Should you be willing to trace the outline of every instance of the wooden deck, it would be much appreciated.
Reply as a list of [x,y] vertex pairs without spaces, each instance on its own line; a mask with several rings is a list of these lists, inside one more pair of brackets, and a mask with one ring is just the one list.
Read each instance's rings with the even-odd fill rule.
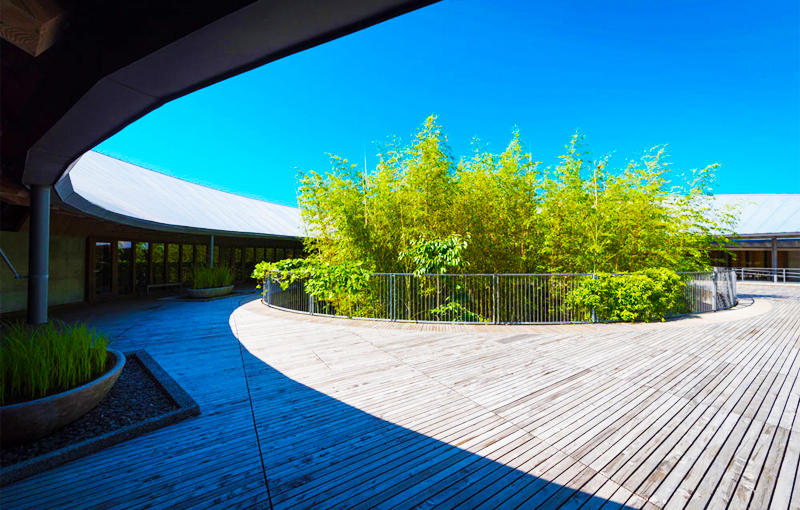
[[773,307],[761,314],[726,322],[688,322],[667,327],[605,327],[545,330],[422,331],[349,326],[346,322],[311,321],[268,309],[256,301],[239,306],[239,298],[205,303],[150,301],[87,308],[79,314],[111,335],[117,349],[145,348],[200,403],[201,415],[1,489],[1,508],[199,508],[203,507],[312,508],[648,508],[800,509],[800,420],[796,419],[800,397],[800,287],[747,285],[739,290],[768,300]]

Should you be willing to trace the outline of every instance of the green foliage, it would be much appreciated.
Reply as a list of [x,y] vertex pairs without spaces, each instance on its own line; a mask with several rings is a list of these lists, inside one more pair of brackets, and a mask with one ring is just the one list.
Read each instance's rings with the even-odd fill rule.
[[223,287],[233,284],[233,273],[229,268],[219,266],[211,268],[203,266],[195,266],[193,273],[193,279],[192,284],[194,289],[201,289]]
[[423,238],[411,241],[411,250],[399,254],[400,261],[410,259],[414,265],[413,273],[418,276],[426,274],[442,274],[459,269],[465,264],[461,254],[468,244],[469,235],[464,239],[456,233],[444,239],[427,240]]
[[298,259],[285,259],[275,262],[270,262],[262,261],[256,264],[251,276],[254,279],[258,282],[256,288],[261,288],[261,284],[268,274],[272,273],[274,281],[279,282],[285,291],[288,286],[299,278],[304,278],[308,276],[306,259],[296,258]]
[[[695,171],[677,187],[666,178],[670,167],[663,146],[647,151],[641,159],[627,161],[621,169],[612,170],[609,156],[593,161],[576,133],[558,165],[543,169],[525,150],[519,132],[514,132],[507,148],[500,154],[491,153],[475,141],[473,156],[455,161],[443,131],[432,115],[425,122],[411,143],[403,146],[397,139],[379,148],[377,168],[371,173],[332,155],[332,170],[326,173],[307,172],[302,176],[298,199],[309,234],[306,249],[322,262],[334,265],[357,260],[379,272],[420,273],[460,267],[475,273],[555,273],[636,272],[655,266],[681,271],[707,270],[712,240],[725,246],[724,234],[733,227],[733,211],[713,211],[710,191],[717,164]],[[469,239],[469,244],[458,245],[458,266],[441,259],[436,243]]]
[[617,275],[606,273],[597,274],[594,278],[587,278],[581,284],[567,299],[568,304],[584,306],[595,311],[598,321],[622,321],[631,322],[639,320],[645,321],[662,320],[669,315],[683,312],[686,306],[683,294],[685,283],[679,275],[668,269],[651,269],[641,274],[623,274]]
[[272,274],[272,280],[280,284],[281,288],[285,290],[292,284],[299,280],[303,281],[305,291],[313,296],[318,301],[325,302],[335,307],[339,314],[349,315],[359,304],[363,304],[368,299],[369,283],[372,271],[364,267],[360,261],[347,261],[335,264],[321,261],[314,257],[304,259],[289,259],[272,263],[262,262],[257,265],[252,276],[262,282],[266,274]]
[[21,323],[4,325],[0,342],[0,398],[4,404],[28,401],[82,385],[102,374],[106,369],[107,347],[108,341],[106,337],[79,324],[69,325],[55,320],[44,325],[31,328]]
[[437,317],[441,320],[449,317],[452,322],[489,322],[489,320],[481,315],[472,311],[461,303],[454,300],[448,299],[446,304],[444,304],[430,310],[429,313]]
[[368,288],[371,272],[363,267],[362,263],[358,261],[351,261],[333,264],[311,260],[315,263],[308,264],[308,279],[305,290],[319,300],[333,303],[336,307],[344,312],[356,304]]

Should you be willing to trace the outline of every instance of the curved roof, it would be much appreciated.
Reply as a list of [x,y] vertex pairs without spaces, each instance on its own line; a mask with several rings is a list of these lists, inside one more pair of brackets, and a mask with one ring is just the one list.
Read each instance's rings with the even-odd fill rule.
[[740,211],[737,231],[741,236],[750,237],[800,236],[800,194],[721,194],[714,197],[717,208],[721,209],[728,205],[738,205]]
[[[236,235],[300,238],[306,236],[299,209],[229,193],[179,179],[113,158],[90,150],[76,161],[55,187],[60,197],[68,205],[88,214],[135,226],[171,231]],[[740,211],[737,232],[743,237],[757,238],[776,237],[800,237],[800,194],[722,194],[714,196],[716,207],[722,209],[730,205],[738,206]]]
[[56,186],[60,199],[69,205],[85,213],[121,223],[153,229],[184,232],[295,238],[302,237],[304,232],[299,209],[233,194],[179,179],[113,158],[90,150],[76,161]]

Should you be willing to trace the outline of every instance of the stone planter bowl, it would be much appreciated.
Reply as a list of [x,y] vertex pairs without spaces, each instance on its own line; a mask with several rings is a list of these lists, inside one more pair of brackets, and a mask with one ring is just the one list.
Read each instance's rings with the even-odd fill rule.
[[31,401],[0,407],[0,442],[5,446],[25,443],[48,435],[80,418],[95,407],[106,395],[117,380],[125,363],[125,357],[121,352],[111,349],[107,349],[114,366],[100,377],[74,389]]
[[228,285],[230,286],[200,289],[193,289],[187,288],[186,291],[189,298],[194,299],[207,299],[227,295],[233,291],[235,285]]

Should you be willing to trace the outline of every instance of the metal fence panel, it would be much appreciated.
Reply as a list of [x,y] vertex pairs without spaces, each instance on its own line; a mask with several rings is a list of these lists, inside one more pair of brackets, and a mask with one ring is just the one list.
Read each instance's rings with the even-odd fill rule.
[[765,268],[743,267],[739,267],[731,269],[736,275],[737,279],[741,281],[768,281],[776,283],[800,282],[800,268]]
[[[406,322],[428,322],[512,324],[549,324],[582,323],[596,321],[594,310],[572,303],[569,297],[585,281],[595,276],[588,274],[454,274],[418,275],[398,273],[379,273],[372,275],[365,290],[336,306],[329,302],[316,300],[306,291],[304,279],[299,279],[283,288],[270,274],[264,282],[263,301],[268,305],[297,312],[339,317]],[[684,292],[685,306],[671,314],[700,313],[730,308],[736,304],[736,273],[732,269],[711,272],[679,273],[686,281]],[[630,275],[615,275],[623,278]]]

